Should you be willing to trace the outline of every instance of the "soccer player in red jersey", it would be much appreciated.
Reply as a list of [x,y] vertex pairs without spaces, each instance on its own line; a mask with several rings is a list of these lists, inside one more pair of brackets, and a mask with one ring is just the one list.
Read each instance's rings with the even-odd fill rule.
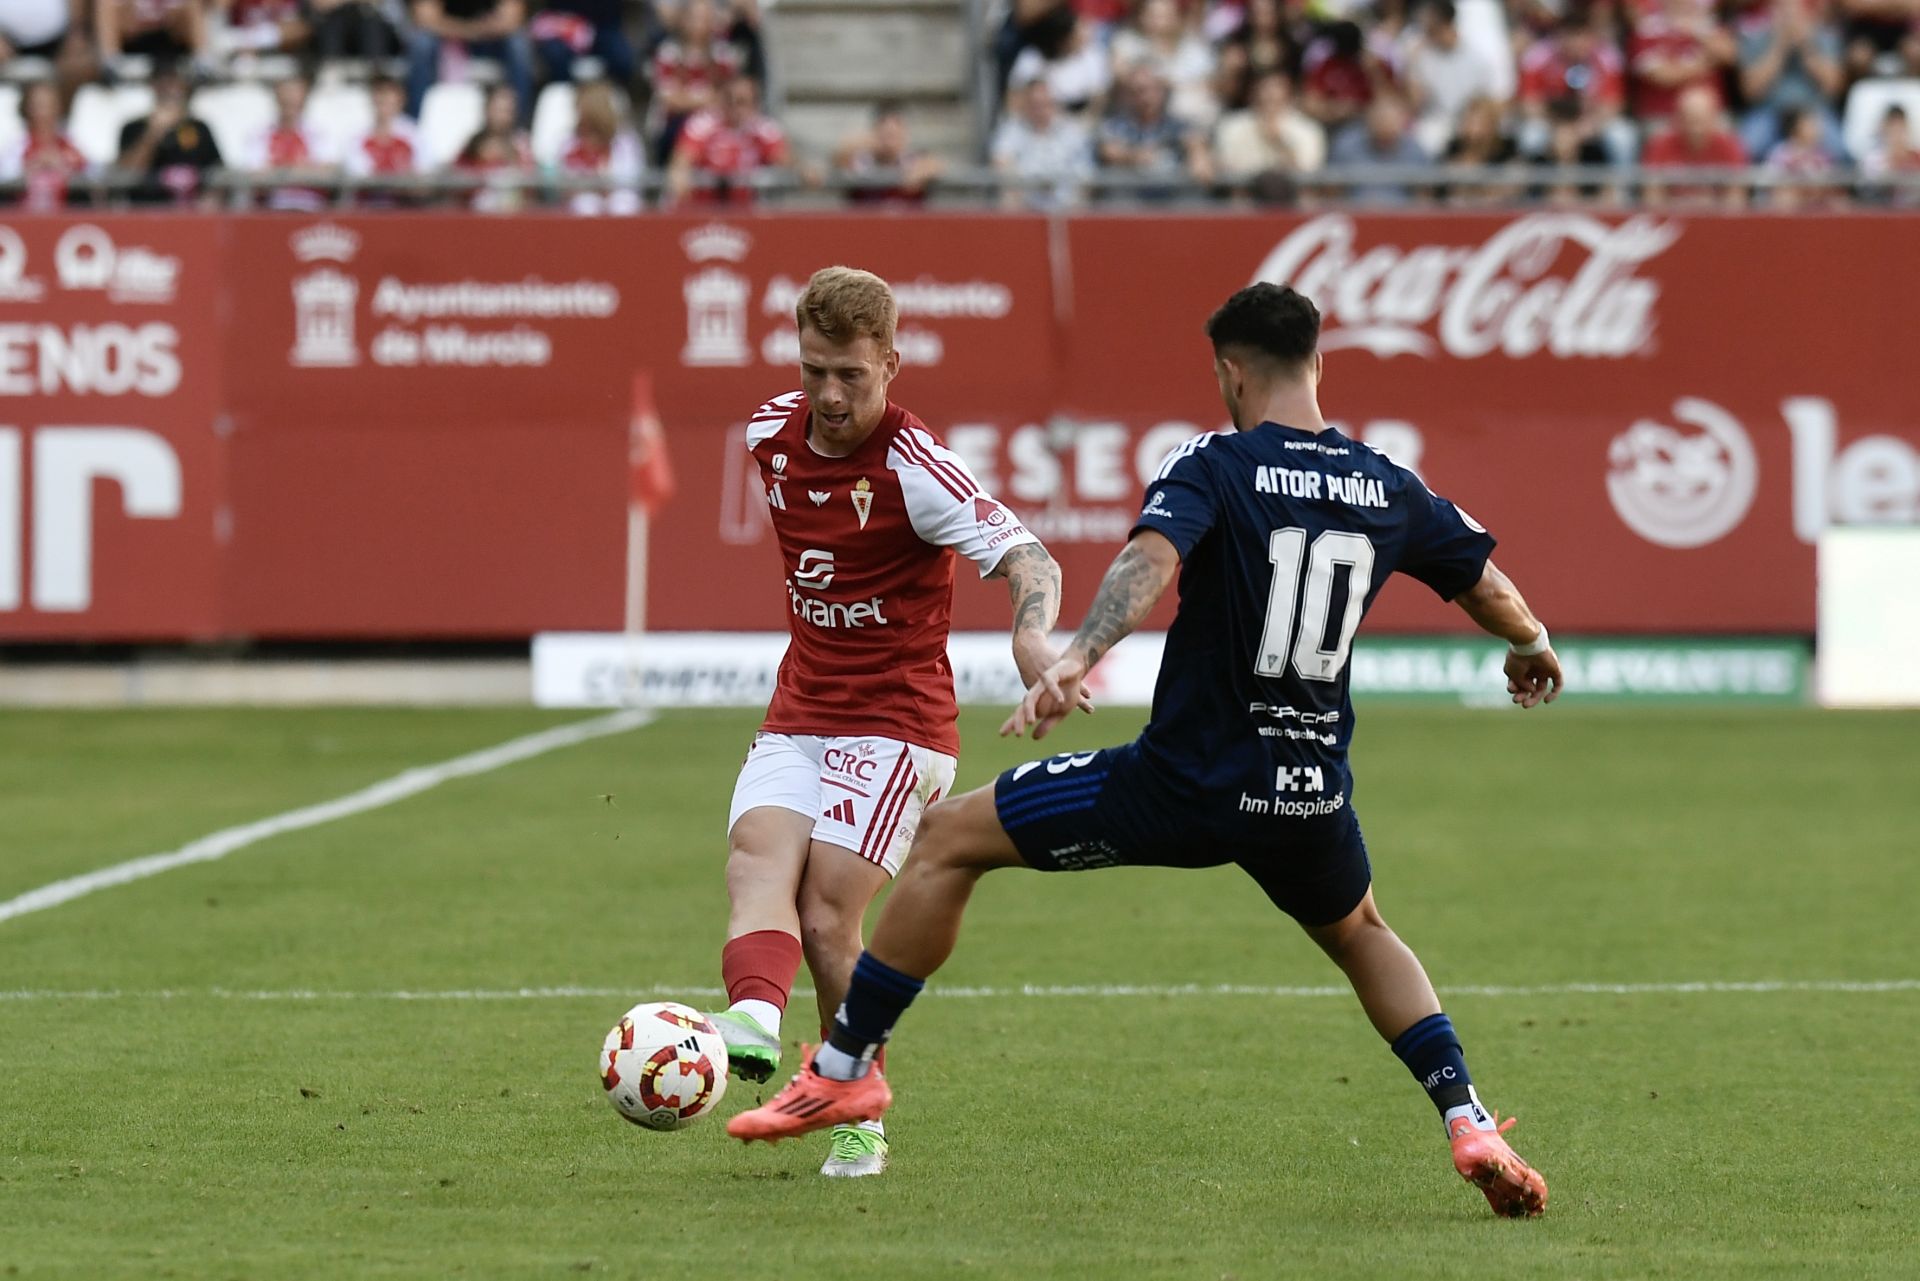
[[[1060,606],[1060,568],[1015,515],[982,490],[968,468],[913,415],[887,398],[900,361],[893,344],[898,307],[886,282],[865,271],[833,266],[814,274],[797,305],[803,389],[777,397],[754,412],[745,439],[759,470],[784,563],[791,638],[767,715],[742,768],[730,808],[729,931],[721,962],[730,1008],[716,1016],[735,1074],[765,1082],[779,1067],[781,1017],[803,954],[813,977],[821,1026],[830,1025],[862,948],[861,926],[867,907],[901,865],[924,809],[952,789],[958,748],[957,708],[947,646],[957,552],[984,576],[1005,578],[1015,610],[1011,648],[1021,678],[1029,683],[1056,660],[1048,640]],[[883,1170],[887,1151],[883,1129],[873,1122],[836,1128],[824,1175],[858,1177]]]

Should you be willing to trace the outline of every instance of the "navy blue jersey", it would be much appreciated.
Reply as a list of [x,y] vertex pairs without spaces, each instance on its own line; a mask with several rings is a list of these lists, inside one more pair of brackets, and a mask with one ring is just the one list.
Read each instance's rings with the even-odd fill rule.
[[1339,812],[1350,800],[1348,757],[1353,725],[1348,662],[1355,631],[1392,571],[1407,572],[1449,600],[1477,583],[1496,542],[1479,524],[1384,455],[1330,428],[1317,435],[1267,422],[1253,431],[1199,435],[1172,452],[1149,487],[1137,526],[1166,535],[1182,556],[1178,612],[1170,630],[1141,750],[1158,772],[1198,795],[1241,793],[1240,807],[1251,812],[1304,818]]

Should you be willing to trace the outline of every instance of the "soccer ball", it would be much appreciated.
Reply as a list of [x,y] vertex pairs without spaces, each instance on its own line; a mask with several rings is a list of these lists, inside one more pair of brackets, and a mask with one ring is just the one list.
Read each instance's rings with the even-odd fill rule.
[[724,1095],[728,1073],[728,1053],[720,1033],[704,1014],[675,1001],[638,1004],[608,1033],[597,1065],[610,1103],[628,1121],[653,1130],[668,1131],[685,1127],[713,1110]]

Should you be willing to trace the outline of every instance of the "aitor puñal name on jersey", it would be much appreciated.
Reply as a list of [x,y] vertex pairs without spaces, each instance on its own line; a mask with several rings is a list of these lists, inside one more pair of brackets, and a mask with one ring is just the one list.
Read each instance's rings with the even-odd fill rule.
[[770,733],[836,736],[878,733],[950,755],[958,753],[957,708],[948,653],[955,552],[973,561],[984,578],[1010,548],[1037,541],[1011,512],[983,491],[965,464],[933,436],[919,419],[891,402],[874,432],[848,457],[828,457],[815,452],[808,440],[811,405],[797,390],[761,406],[747,426],[747,443],[759,468],[785,566],[791,638],[763,728]]
[[1141,751],[1167,776],[1198,792],[1229,795],[1245,787],[1250,804],[1274,814],[1326,814],[1344,806],[1352,788],[1346,753],[1354,730],[1348,664],[1355,631],[1392,571],[1402,571],[1449,600],[1478,582],[1496,542],[1487,531],[1407,469],[1334,429],[1312,433],[1268,422],[1248,432],[1199,435],[1172,452],[1148,488],[1137,525],[1167,536],[1182,557],[1179,610],[1170,631]]

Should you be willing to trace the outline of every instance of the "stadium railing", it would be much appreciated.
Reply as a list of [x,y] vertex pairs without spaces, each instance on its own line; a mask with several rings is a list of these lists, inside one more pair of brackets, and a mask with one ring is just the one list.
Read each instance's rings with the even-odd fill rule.
[[[1070,189],[1076,196],[1065,207],[1222,208],[1253,201],[1267,206],[1347,204],[1363,207],[1464,204],[1482,208],[1541,204],[1554,192],[1575,192],[1573,203],[1620,207],[1646,203],[1648,196],[1684,190],[1693,205],[1786,191],[1830,209],[1840,200],[1857,209],[1920,211],[1920,172],[1868,177],[1849,170],[1813,177],[1763,168],[1652,168],[1641,166],[1380,166],[1334,166],[1307,174],[1264,175],[1253,180],[1196,182],[1182,175],[1144,175],[1110,171],[1016,176],[983,167],[952,168],[925,189],[930,207],[989,208],[1030,198],[1033,205],[1059,206],[1058,193]],[[481,174],[459,171],[361,178],[334,172],[214,170],[205,179],[210,197],[235,209],[257,208],[277,189],[320,193],[339,207],[362,208],[367,197],[402,198],[409,205],[488,194],[558,201],[576,193],[638,192],[650,206],[659,207],[670,196],[665,175],[647,174],[635,184],[599,175],[560,174],[531,169]],[[762,206],[803,208],[900,188],[904,175],[883,171],[819,176],[779,168],[730,182],[697,175],[692,186],[707,195],[748,192]],[[95,207],[116,207],[147,181],[142,175],[113,171],[74,180],[69,189]],[[20,195],[22,182],[0,183],[0,203]]]

